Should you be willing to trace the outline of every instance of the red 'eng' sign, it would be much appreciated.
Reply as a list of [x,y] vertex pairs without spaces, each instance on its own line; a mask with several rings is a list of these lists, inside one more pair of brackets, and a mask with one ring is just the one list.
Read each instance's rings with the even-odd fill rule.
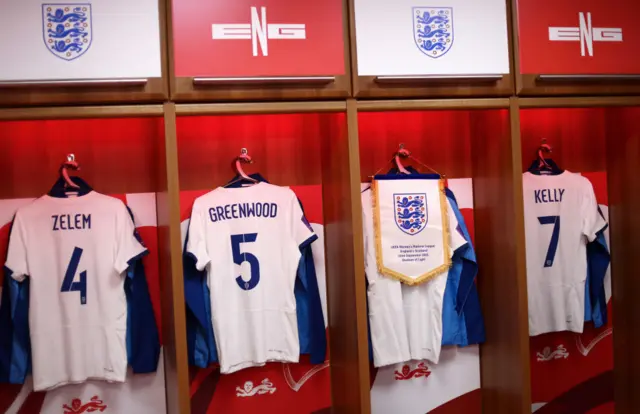
[[637,57],[640,46],[640,26],[636,21],[640,11],[640,2],[636,0],[611,0],[604,2],[599,0],[518,0],[518,21],[520,60],[521,74],[640,74],[640,61]]
[[181,77],[212,76],[308,76],[344,74],[344,50],[342,0],[305,1],[285,0],[208,0],[173,0],[174,55],[176,76]]

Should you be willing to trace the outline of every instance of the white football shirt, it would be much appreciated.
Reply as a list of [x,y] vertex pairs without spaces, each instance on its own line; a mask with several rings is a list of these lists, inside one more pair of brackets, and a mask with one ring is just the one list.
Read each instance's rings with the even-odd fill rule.
[[212,314],[212,321],[222,373],[231,373],[247,367],[264,365],[268,361],[298,362],[299,358],[299,345],[294,287],[302,247],[318,238],[305,218],[295,194],[291,189],[261,182],[250,187],[232,188],[218,188],[196,199],[193,208],[189,228],[187,252],[195,256],[198,270],[207,270]]
[[124,383],[127,365],[126,339],[127,305],[124,288],[124,273],[130,261],[146,252],[134,235],[134,224],[124,204],[120,200],[91,191],[83,196],[68,198],[56,198],[46,195],[19,209],[15,215],[9,243],[6,266],[12,273],[12,277],[20,282],[29,276],[29,323],[31,342],[33,383],[36,391],[54,388],[66,384],[83,382],[88,379],[98,379]]
[[585,284],[587,273],[587,260],[586,243],[597,238],[597,233],[606,227],[606,222],[599,212],[593,188],[590,182],[579,174],[565,171],[558,175],[537,175],[527,172],[523,174],[523,183],[525,226],[529,327],[530,336],[551,332],[566,330],[581,333],[584,325],[584,314]]
[[[365,253],[365,268],[368,284],[368,301],[371,336],[373,349],[374,365],[378,367],[414,360],[427,360],[438,364],[442,343],[442,312],[444,293],[447,281],[448,271],[443,272],[432,279],[418,285],[410,286],[392,278],[380,274],[377,269],[371,190],[366,190],[362,194],[364,247]],[[455,250],[467,243],[464,238],[457,230],[458,222],[447,198],[450,241],[450,258]]]

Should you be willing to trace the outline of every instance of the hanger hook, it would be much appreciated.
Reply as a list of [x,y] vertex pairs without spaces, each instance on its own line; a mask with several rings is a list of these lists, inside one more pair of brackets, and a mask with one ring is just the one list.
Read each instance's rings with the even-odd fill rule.
[[402,158],[408,158],[411,154],[411,152],[406,149],[404,144],[402,143],[401,143],[397,152],[396,155]]
[[81,170],[75,158],[75,154],[70,153],[66,155],[66,161],[61,165],[60,170],[60,174],[64,180],[67,186],[73,188],[79,188],[79,186],[73,182],[69,176],[68,171],[69,169],[75,171]]
[[405,168],[400,159],[402,158],[405,159],[409,157],[410,156],[410,152],[404,148],[404,144],[402,143],[401,143],[397,152],[396,152],[394,157],[397,168],[400,173],[405,174],[410,174],[410,172]]
[[74,153],[70,153],[66,155],[66,160],[61,166],[62,169],[67,170],[65,169],[70,169],[74,171],[76,171],[80,170],[80,167],[77,161]]
[[545,158],[545,154],[549,154],[552,153],[552,147],[548,144],[547,143],[547,139],[542,137],[540,147],[539,145],[537,153],[538,159],[538,168],[542,168],[543,166],[548,168],[552,168],[551,167],[547,162]]
[[539,147],[539,151],[543,152],[544,153],[552,153],[552,148],[548,143],[547,145],[547,140],[546,138],[542,138],[541,140],[541,144]]
[[245,173],[243,169],[242,164],[249,164],[254,163],[252,159],[248,154],[248,150],[245,148],[241,148],[240,155],[236,157],[235,162],[235,169],[241,179],[242,179],[256,183],[259,181],[249,176]]
[[252,157],[248,155],[248,151],[247,148],[241,148],[240,154],[237,158],[238,161],[249,164],[253,163]]

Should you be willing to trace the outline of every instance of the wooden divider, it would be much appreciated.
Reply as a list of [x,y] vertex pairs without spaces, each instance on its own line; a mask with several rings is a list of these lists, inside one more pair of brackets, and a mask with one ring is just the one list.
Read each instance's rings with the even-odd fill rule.
[[[509,108],[510,130],[500,134],[484,129],[473,130],[478,134],[472,142],[473,154],[473,172],[476,251],[479,271],[478,278],[478,287],[486,328],[486,341],[481,347],[481,379],[484,412],[494,414],[529,413],[531,408],[528,350],[528,325],[522,189],[522,176],[520,156],[519,116],[516,98],[511,98]],[[488,115],[480,113],[472,116],[481,117]]]
[[158,157],[163,158],[163,167],[159,172],[160,188],[156,195],[160,266],[162,317],[165,326],[163,342],[165,349],[165,377],[167,404],[167,413],[190,413],[189,375],[188,369],[184,289],[182,266],[182,251],[180,231],[180,197],[176,128],[176,111],[174,103],[164,103],[165,125],[165,140]]
[[[637,301],[640,296],[640,278],[638,274],[637,258],[640,245],[638,237],[640,233],[640,216],[637,211],[640,204],[640,127],[638,123],[640,107],[608,109],[606,127],[608,136],[607,147],[607,165],[611,245],[612,293],[615,325],[614,330],[614,390],[616,413],[636,413],[640,404],[639,384],[640,358],[637,350],[640,345],[640,308]],[[640,99],[635,103],[640,106]]]
[[354,100],[347,100],[346,133],[325,136],[322,147],[323,192],[325,232],[325,255],[327,274],[336,283],[328,282],[328,308],[330,333],[332,400],[332,409],[338,413],[370,413],[369,377],[367,338],[367,321],[365,279],[363,258],[362,219],[360,199],[359,160],[357,130],[357,108]]

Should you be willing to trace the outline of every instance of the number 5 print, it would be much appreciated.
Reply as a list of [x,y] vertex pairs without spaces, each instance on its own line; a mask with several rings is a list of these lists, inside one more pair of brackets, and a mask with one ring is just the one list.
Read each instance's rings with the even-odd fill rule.
[[257,238],[257,233],[245,234],[231,235],[232,252],[234,263],[240,266],[244,262],[249,262],[251,269],[250,278],[248,281],[244,281],[241,276],[236,277],[236,281],[239,287],[244,290],[250,290],[256,287],[260,280],[260,268],[258,258],[250,253],[240,253],[240,247],[241,243],[248,243],[255,242]]

